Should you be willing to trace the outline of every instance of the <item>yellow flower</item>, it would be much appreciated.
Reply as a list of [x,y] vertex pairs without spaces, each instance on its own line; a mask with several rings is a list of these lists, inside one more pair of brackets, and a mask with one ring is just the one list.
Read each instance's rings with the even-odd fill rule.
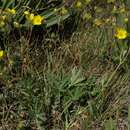
[[4,51],[2,50],[0,50],[0,58],[1,60],[4,56]]
[[43,20],[43,17],[39,15],[36,15],[36,17],[35,15],[31,21],[33,25],[41,25]]
[[118,27],[117,29],[116,27],[115,37],[117,37],[119,39],[123,39],[127,38],[128,34],[128,33],[124,28]]
[[36,25],[41,25],[43,20],[43,17],[39,15],[33,15],[35,14],[28,12],[30,11],[25,11],[24,13],[26,17],[27,20],[30,21],[31,24]]
[[34,14],[32,12],[29,16],[29,19],[31,22],[34,18]]
[[25,15],[27,20],[32,21],[34,17],[34,14],[29,12],[30,11],[25,11],[24,13]]
[[11,9],[7,8],[8,9],[6,9],[8,13],[9,11],[9,13],[14,15],[15,13],[16,15],[16,10],[15,9]]

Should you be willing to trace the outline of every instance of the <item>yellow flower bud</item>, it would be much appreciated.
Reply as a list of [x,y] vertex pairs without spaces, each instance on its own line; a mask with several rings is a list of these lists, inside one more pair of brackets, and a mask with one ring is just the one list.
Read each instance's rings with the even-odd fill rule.
[[2,50],[0,50],[0,58],[1,60],[4,56],[5,52]]
[[14,15],[16,14],[16,10],[15,9],[11,9],[7,8],[6,11],[11,14]]

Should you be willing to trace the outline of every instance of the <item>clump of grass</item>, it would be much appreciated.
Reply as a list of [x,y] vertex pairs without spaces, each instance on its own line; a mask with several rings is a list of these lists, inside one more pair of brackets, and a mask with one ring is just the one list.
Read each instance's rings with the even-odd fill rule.
[[[2,26],[2,31],[0,39],[2,44],[0,54],[0,125],[0,129],[14,129],[18,130],[27,129],[37,129],[41,130],[43,129],[68,130],[79,129],[83,130],[88,129],[117,129],[123,127],[122,129],[129,129],[129,111],[127,110],[129,105],[129,78],[130,74],[129,67],[129,27],[128,18],[129,14],[127,4],[123,1],[86,1],[75,1],[67,5],[63,2],[48,3],[39,1],[35,3],[28,1],[10,1],[12,2],[2,1],[0,4],[2,8],[0,19],[4,20],[8,23]],[[78,25],[75,32],[67,39],[59,39],[59,31],[55,31],[55,24],[58,24],[58,28],[60,28],[58,20],[68,22],[76,12],[75,19]],[[40,37],[32,39],[33,32],[39,31],[43,26],[45,30],[45,37],[41,40],[39,40]],[[12,39],[12,35],[17,36],[15,40]],[[41,20],[45,20],[47,23],[42,24]],[[16,29],[20,23],[20,30],[15,30]],[[26,16],[21,17],[22,12],[24,12]],[[84,25],[89,26],[87,29],[84,29]],[[33,24],[40,24],[39,27]],[[15,22],[15,27],[11,24]],[[11,35],[10,33],[13,29],[14,30]],[[107,9],[107,13],[103,12]],[[39,18],[38,22],[35,18]],[[5,16],[4,15],[8,16],[8,20]]]

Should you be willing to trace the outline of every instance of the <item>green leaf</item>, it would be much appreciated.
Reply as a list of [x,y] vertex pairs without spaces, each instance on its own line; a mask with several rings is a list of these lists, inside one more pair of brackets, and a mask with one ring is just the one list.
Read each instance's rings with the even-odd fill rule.
[[56,24],[58,24],[69,17],[70,15],[71,14],[67,14],[63,16],[57,16],[50,18],[52,19],[47,20],[47,25],[46,26],[47,28]]
[[85,80],[85,79],[82,74],[81,71],[82,70],[76,70],[76,69],[75,67],[72,71],[71,83],[70,83],[69,87],[73,86],[79,83],[80,83]]

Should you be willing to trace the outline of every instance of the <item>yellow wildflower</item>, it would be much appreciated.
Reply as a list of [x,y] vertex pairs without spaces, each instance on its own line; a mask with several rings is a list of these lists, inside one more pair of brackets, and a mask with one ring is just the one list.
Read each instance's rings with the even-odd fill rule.
[[118,27],[117,29],[116,27],[115,37],[116,37],[121,40],[122,39],[123,39],[127,38],[128,34],[128,33],[124,28]]
[[27,20],[32,21],[34,17],[34,14],[29,12],[30,11],[25,11],[24,13],[27,19]]
[[43,20],[43,17],[39,15],[37,15],[33,17],[32,22],[33,25],[41,25]]
[[28,15],[27,17],[31,22],[34,18],[34,14],[32,13]]
[[29,21],[34,25],[41,25],[43,20],[43,17],[39,15],[33,15],[35,14],[28,12],[30,11],[25,11],[24,13],[28,21]]
[[14,8],[12,9],[7,8],[8,9],[6,9],[8,13],[9,11],[9,13],[14,15],[15,13],[16,15],[16,10]]
[[2,50],[0,50],[0,58],[1,60],[4,56],[4,51]]

